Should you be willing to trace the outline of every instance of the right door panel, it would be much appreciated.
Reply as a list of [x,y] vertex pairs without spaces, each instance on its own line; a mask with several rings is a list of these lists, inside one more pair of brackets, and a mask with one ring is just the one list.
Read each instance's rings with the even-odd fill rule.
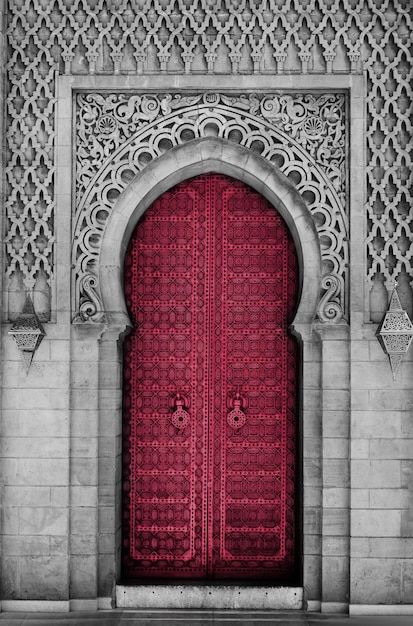
[[295,478],[296,384],[296,343],[286,332],[295,307],[297,266],[294,244],[283,220],[263,197],[245,185],[219,176],[212,178],[211,201],[213,205],[212,231],[212,255],[213,277],[209,299],[213,321],[211,343],[210,424],[212,488],[209,508],[209,565],[211,578],[244,579],[288,578],[294,573],[295,553]]

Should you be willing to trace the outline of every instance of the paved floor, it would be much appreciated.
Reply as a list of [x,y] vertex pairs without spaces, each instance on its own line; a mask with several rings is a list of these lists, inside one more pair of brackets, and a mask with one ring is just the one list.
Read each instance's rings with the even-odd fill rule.
[[353,617],[312,613],[307,613],[299,611],[283,612],[267,610],[260,611],[206,610],[113,610],[94,613],[79,612],[63,613],[0,613],[0,626],[271,626],[413,626],[413,616],[397,616]]

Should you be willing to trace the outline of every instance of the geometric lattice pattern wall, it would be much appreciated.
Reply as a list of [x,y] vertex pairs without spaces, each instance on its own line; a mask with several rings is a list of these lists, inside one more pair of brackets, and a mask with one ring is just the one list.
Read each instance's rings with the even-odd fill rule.
[[25,289],[34,289],[43,319],[48,317],[53,273],[54,215],[54,127],[56,74],[239,73],[249,74],[367,72],[366,120],[366,203],[368,280],[372,288],[372,311],[380,308],[385,289],[397,278],[400,297],[412,297],[409,282],[412,270],[411,176],[412,55],[411,42],[412,20],[410,0],[184,0],[36,0],[8,0],[6,22],[8,40],[6,126],[6,249],[11,313],[23,309]]

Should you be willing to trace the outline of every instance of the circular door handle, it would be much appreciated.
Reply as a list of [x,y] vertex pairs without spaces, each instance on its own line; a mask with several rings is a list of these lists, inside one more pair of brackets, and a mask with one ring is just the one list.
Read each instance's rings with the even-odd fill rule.
[[188,412],[183,408],[184,404],[184,400],[181,397],[179,391],[175,398],[175,409],[172,415],[172,422],[175,427],[179,429],[183,429],[189,424],[190,420],[190,416]]
[[241,428],[246,422],[246,416],[243,410],[242,411],[242,406],[243,402],[238,391],[233,401],[233,409],[228,413],[227,420],[228,423],[232,428],[237,429]]

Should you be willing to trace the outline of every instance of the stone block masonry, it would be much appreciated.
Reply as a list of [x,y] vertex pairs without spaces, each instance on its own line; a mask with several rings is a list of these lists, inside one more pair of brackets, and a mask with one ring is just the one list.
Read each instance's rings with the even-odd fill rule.
[[[395,379],[375,334],[396,283],[401,304],[412,318],[411,109],[412,19],[409,0],[240,0],[123,1],[119,0],[9,0],[0,6],[0,51],[3,150],[1,154],[4,249],[2,254],[1,399],[0,450],[1,478],[1,600],[7,608],[33,607],[66,610],[75,606],[94,608],[123,602],[121,585],[122,345],[130,323],[122,292],[123,255],[134,226],[152,201],[183,179],[214,170],[246,181],[282,211],[299,250],[302,297],[293,328],[300,345],[302,363],[298,412],[302,573],[296,596],[287,588],[271,597],[327,612],[413,612],[413,348],[405,356]],[[29,292],[46,334],[27,373],[9,332]],[[131,590],[131,602],[153,602],[153,590],[139,586]],[[206,601],[200,588],[191,591],[191,602]]]

